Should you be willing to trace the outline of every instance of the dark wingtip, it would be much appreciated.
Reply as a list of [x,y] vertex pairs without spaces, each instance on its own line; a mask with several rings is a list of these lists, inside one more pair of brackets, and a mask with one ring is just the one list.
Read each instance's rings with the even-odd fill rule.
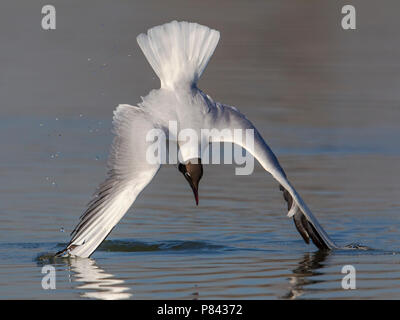
[[[294,214],[293,219],[296,228],[302,237],[304,241],[308,244],[310,243],[310,238],[317,248],[321,250],[329,250],[330,248],[320,235],[311,222],[308,221],[306,216],[298,209],[296,213]],[[293,199],[289,192],[280,184],[280,190],[283,191],[283,196],[288,205],[288,211],[292,207]]]

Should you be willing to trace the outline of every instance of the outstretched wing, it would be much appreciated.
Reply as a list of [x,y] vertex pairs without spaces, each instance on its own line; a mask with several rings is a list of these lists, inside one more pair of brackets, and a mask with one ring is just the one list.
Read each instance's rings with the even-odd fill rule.
[[70,255],[82,257],[89,257],[108,235],[124,215],[139,194],[152,179],[160,168],[160,164],[151,164],[146,158],[146,152],[148,145],[145,138],[148,131],[156,127],[145,112],[140,108],[128,105],[119,105],[114,113],[113,124],[114,138],[108,163],[108,176],[105,181],[101,183],[75,229],[71,234],[72,238],[66,248],[56,255]]
[[[231,135],[232,139],[229,141],[225,138],[220,140],[221,142],[231,142],[239,145],[248,151],[258,160],[265,170],[269,172],[280,184],[280,188],[284,193],[284,197],[288,203],[288,216],[293,217],[296,228],[307,244],[310,238],[316,246],[321,249],[332,249],[337,247],[333,241],[331,240],[300,196],[291,184],[273,152],[266,143],[258,131],[250,121],[234,107],[222,105],[217,103],[210,115],[213,120],[212,125],[219,130],[228,129],[243,129],[243,136],[236,134]],[[254,146],[246,142],[245,129],[250,129],[254,130]]]

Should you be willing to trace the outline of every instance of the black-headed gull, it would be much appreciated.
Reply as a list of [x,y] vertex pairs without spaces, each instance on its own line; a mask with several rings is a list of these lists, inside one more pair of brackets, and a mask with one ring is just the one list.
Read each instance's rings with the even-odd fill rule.
[[197,88],[196,83],[204,70],[218,43],[220,35],[218,31],[195,23],[173,21],[169,23],[149,29],[147,34],[140,34],[137,38],[138,43],[148,61],[161,81],[161,88],[150,92],[137,106],[119,105],[114,113],[113,126],[115,135],[108,164],[109,168],[108,177],[99,187],[96,193],[72,234],[72,238],[65,249],[57,254],[63,256],[67,255],[83,257],[89,257],[108,235],[124,215],[140,193],[149,183],[160,169],[160,163],[152,163],[145,157],[150,144],[146,137],[148,132],[155,129],[164,131],[169,140],[176,140],[182,160],[178,166],[179,170],[190,184],[198,204],[198,185],[203,173],[201,158],[204,146],[211,141],[198,141],[188,144],[181,144],[178,138],[168,131],[169,122],[176,121],[179,130],[189,128],[197,132],[203,129],[252,129],[254,133],[253,145],[247,144],[241,136],[233,135],[229,138],[221,138],[219,142],[230,142],[241,146],[253,155],[259,162],[278,182],[288,204],[288,216],[293,218],[296,228],[307,243],[311,240],[319,249],[328,249],[337,248],[335,243],[331,240],[290,182],[274,154],[251,122],[235,108],[215,102],[207,95]]

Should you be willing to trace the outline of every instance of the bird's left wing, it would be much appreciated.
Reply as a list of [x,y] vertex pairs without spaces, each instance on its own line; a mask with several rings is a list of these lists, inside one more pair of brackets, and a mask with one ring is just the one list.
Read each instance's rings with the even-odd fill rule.
[[124,215],[139,194],[152,179],[160,168],[160,164],[149,162],[146,158],[146,152],[149,144],[146,140],[146,134],[153,129],[159,130],[147,114],[140,108],[128,105],[119,105],[114,113],[113,124],[114,138],[108,163],[108,176],[105,181],[101,183],[75,229],[71,234],[72,238],[65,249],[57,253],[58,256],[70,256],[89,257],[108,235]]
[[[315,217],[295,189],[291,184],[276,157],[253,124],[235,108],[217,103],[210,113],[210,122],[212,127],[220,130],[231,129],[229,130],[242,129],[242,135],[238,134],[230,134],[231,139],[222,138],[219,142],[230,142],[241,146],[253,155],[263,167],[267,171],[280,183],[280,188],[284,193],[284,197],[288,204],[288,216],[293,218],[296,227],[307,244],[311,239],[316,246],[321,249],[332,249],[337,247],[320,225]],[[245,129],[253,130],[254,134],[254,144],[249,144],[246,140]],[[213,141],[218,142],[214,138]]]

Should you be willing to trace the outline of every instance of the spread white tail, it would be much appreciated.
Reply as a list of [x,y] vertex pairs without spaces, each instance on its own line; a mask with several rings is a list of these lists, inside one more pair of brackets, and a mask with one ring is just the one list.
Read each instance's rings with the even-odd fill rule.
[[173,89],[177,86],[188,85],[192,85],[197,82],[211,57],[218,43],[220,35],[218,31],[209,28],[195,23],[173,21],[163,25],[152,28],[148,30],[147,34],[141,34],[137,37],[137,41],[148,61],[161,81],[161,87]]

